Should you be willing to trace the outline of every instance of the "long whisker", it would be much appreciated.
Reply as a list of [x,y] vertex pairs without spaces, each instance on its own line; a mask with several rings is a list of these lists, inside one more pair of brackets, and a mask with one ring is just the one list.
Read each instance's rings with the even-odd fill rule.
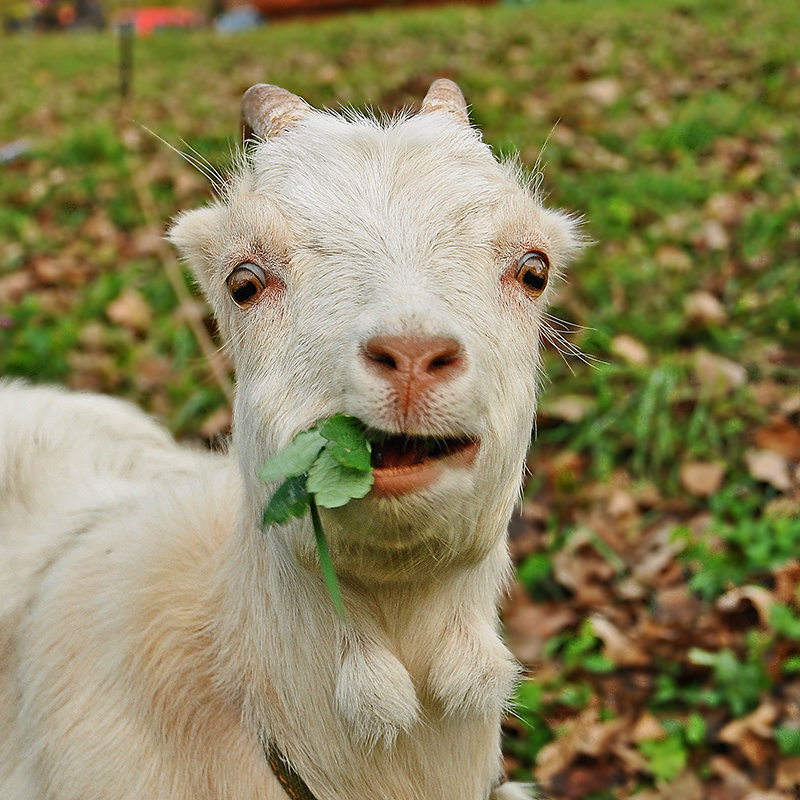
[[[570,371],[574,374],[574,370],[567,357],[575,358],[588,365],[595,366],[605,363],[600,359],[586,353],[566,338],[564,334],[574,334],[583,327],[574,325],[546,313],[542,325],[542,337],[558,351]],[[561,326],[561,331],[555,326]]]
[[595,330],[594,328],[565,320],[559,317],[553,315],[548,312],[542,312],[542,316],[551,323],[554,328],[558,327],[562,331],[571,333],[579,331],[588,331]]
[[191,148],[197,155],[187,153],[177,148],[162,137],[141,123],[137,123],[140,127],[182,158],[208,180],[215,194],[220,197],[224,196],[226,191],[226,181],[219,171],[195,150]]
[[194,157],[196,165],[204,165],[204,174],[208,176],[213,176],[214,180],[214,185],[222,187],[226,186],[226,181],[224,175],[204,156],[195,148],[182,139],[182,144],[190,150]]

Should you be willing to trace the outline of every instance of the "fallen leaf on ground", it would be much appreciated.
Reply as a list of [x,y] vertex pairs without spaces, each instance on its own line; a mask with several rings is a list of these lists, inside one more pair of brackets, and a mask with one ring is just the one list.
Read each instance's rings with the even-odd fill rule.
[[635,366],[643,366],[647,364],[649,360],[649,354],[647,349],[642,343],[630,336],[623,334],[613,338],[611,342],[611,351],[614,355]]
[[755,433],[756,444],[762,449],[778,453],[792,460],[800,459],[800,429],[783,417],[778,417],[769,426],[758,429]]
[[746,384],[747,379],[747,373],[744,367],[731,360],[704,350],[700,350],[695,354],[694,372],[698,383],[706,389],[715,393],[724,393]]
[[717,599],[715,606],[724,613],[737,613],[741,611],[743,604],[749,604],[755,609],[761,625],[768,626],[770,621],[770,613],[775,601],[773,593],[760,586],[751,585],[733,588]]
[[541,409],[542,415],[551,417],[573,423],[578,422],[583,419],[596,402],[593,398],[574,395],[564,395],[544,404]]
[[629,636],[624,633],[605,617],[599,614],[590,615],[594,634],[602,641],[604,655],[612,662],[620,667],[641,667],[649,665],[651,661],[651,656],[634,643]]
[[696,461],[683,464],[680,470],[680,480],[683,487],[692,495],[702,497],[710,496],[721,488],[725,474],[725,466],[718,462],[706,462]]
[[697,291],[688,295],[684,302],[684,311],[689,321],[704,324],[719,324],[725,321],[727,315],[721,302],[711,293],[704,291]]
[[106,315],[111,322],[139,333],[144,333],[152,322],[152,313],[150,307],[139,292],[134,289],[126,289],[113,301],[106,308]]
[[770,450],[750,450],[744,455],[750,475],[757,480],[768,483],[781,491],[788,491],[791,487],[788,462],[785,456]]
[[573,760],[580,756],[602,756],[608,753],[613,742],[624,728],[627,722],[621,720],[601,722],[595,709],[589,709],[568,723],[568,733],[545,746],[540,752],[537,759],[536,778],[545,785],[571,764]]

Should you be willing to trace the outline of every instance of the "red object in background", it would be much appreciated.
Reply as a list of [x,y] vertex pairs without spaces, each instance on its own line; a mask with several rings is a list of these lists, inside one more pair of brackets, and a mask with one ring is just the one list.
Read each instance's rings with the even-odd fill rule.
[[137,35],[142,36],[148,36],[158,29],[171,28],[195,28],[204,24],[205,20],[203,16],[193,10],[177,7],[144,7],[146,8],[122,10],[115,17],[114,22],[115,28],[124,25],[132,25]]

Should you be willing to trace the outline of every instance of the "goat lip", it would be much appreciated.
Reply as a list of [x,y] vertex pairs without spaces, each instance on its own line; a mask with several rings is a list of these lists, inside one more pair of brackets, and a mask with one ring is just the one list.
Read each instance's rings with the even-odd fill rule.
[[[373,464],[373,493],[382,496],[397,496],[428,487],[434,483],[447,467],[468,467],[473,463],[480,447],[480,442],[470,439],[454,439],[441,446],[438,453],[423,456],[418,448],[411,447],[404,450],[399,454],[395,452],[394,457],[384,458],[384,463],[380,466]],[[376,449],[374,445],[373,450],[374,456]]]

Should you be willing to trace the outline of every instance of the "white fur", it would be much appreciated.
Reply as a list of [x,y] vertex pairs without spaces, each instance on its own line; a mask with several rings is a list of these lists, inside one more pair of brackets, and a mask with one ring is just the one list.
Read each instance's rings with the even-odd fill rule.
[[[292,129],[253,148],[217,204],[179,216],[170,233],[210,300],[235,357],[238,379],[231,457],[181,449],[145,415],[120,401],[10,383],[0,385],[0,796],[5,800],[283,800],[286,796],[265,762],[260,741],[275,739],[320,800],[518,800],[527,795],[519,784],[496,785],[500,775],[500,721],[517,673],[514,661],[498,637],[496,605],[510,568],[504,532],[519,489],[535,407],[541,315],[548,295],[532,300],[512,277],[517,259],[530,249],[545,250],[556,273],[577,247],[573,220],[546,209],[511,167],[499,164],[474,130],[439,112],[384,122],[312,112]],[[262,532],[257,520],[273,489],[256,479],[258,466],[316,420],[339,411],[357,416],[373,427],[422,434],[468,434],[482,441],[474,466],[448,468],[432,486],[397,498],[370,496],[322,514],[347,607],[347,623],[338,620],[321,577],[308,518]],[[374,335],[448,336],[459,341],[467,357],[464,372],[430,395],[401,426],[382,378],[363,366],[362,347]],[[255,261],[286,285],[279,294],[242,312],[228,298],[224,280],[237,263]]]

